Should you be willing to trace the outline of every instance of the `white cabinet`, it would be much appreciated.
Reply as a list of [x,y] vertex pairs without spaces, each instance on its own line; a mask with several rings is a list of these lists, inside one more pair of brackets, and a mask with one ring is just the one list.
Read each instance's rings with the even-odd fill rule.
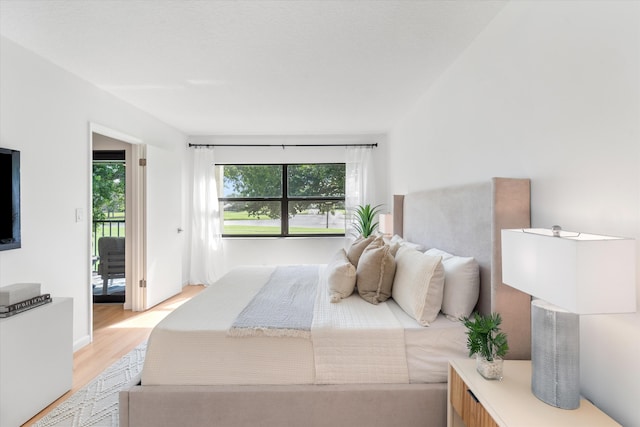
[[73,298],[53,298],[52,302],[7,318],[0,318],[0,426],[5,427],[19,426],[31,418],[71,388],[73,367]]

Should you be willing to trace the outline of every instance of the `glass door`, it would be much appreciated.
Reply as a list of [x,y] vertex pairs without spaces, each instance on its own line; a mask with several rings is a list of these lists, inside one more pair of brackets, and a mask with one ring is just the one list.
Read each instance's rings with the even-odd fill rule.
[[93,155],[93,173],[92,196],[93,200],[92,237],[92,282],[91,286],[94,303],[124,303],[125,299],[126,280],[125,275],[125,237],[126,183],[125,150],[94,150]]

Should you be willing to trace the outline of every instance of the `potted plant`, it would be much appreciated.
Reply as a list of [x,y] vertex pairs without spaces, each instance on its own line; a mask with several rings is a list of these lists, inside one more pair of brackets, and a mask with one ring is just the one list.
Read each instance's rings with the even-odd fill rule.
[[478,371],[484,378],[502,380],[502,358],[508,351],[507,337],[505,333],[500,331],[501,317],[499,313],[492,313],[486,316],[480,314],[476,312],[471,319],[466,317],[462,319],[463,323],[467,329],[467,346],[469,350],[469,356],[476,355],[476,366]]
[[369,204],[364,205],[360,205],[356,208],[355,213],[355,220],[354,227],[357,232],[365,238],[370,236],[374,232],[378,225],[379,224],[375,220],[378,213],[381,205],[378,205],[373,207]]

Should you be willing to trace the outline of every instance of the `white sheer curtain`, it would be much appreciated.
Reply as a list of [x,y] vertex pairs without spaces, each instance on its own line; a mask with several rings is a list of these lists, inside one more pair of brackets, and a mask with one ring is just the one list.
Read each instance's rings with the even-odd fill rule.
[[370,188],[369,176],[372,149],[368,147],[356,146],[346,148],[346,155],[345,206],[349,220],[348,221],[346,233],[348,239],[353,236],[355,232],[352,227],[352,219],[353,213],[357,206],[370,203],[369,199],[372,195]]
[[221,271],[222,257],[221,230],[219,206],[215,172],[214,149],[205,147],[197,147],[193,150],[193,181],[191,230],[190,261],[189,283],[210,285],[217,279]]

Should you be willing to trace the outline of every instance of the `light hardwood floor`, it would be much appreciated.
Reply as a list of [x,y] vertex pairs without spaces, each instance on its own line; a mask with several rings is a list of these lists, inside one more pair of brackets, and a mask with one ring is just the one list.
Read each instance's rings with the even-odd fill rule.
[[30,426],[45,415],[119,359],[148,338],[152,328],[169,313],[205,288],[202,286],[186,286],[181,293],[144,312],[135,312],[123,309],[121,304],[93,304],[93,324],[94,330],[92,343],[75,352],[73,358],[73,372],[72,389],[28,421],[22,426]]

